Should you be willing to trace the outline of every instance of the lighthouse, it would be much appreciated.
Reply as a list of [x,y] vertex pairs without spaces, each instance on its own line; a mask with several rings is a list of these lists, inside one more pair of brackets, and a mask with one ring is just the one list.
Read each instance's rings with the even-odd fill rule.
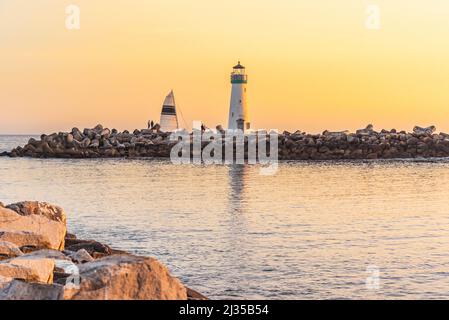
[[245,131],[251,129],[247,103],[246,96],[247,76],[245,71],[245,67],[241,65],[239,60],[237,65],[233,67],[233,71],[231,74],[231,78],[232,90],[231,97],[229,114],[228,129],[232,129],[234,130],[239,129]]

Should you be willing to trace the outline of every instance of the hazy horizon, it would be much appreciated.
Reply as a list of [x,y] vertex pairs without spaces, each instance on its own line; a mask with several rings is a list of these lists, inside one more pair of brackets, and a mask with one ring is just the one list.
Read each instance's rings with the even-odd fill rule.
[[[189,127],[193,120],[200,120],[212,128],[219,123],[226,127],[230,95],[229,73],[239,59],[249,73],[248,100],[252,123],[255,128],[305,131],[315,133],[325,130],[354,130],[372,123],[376,129],[412,130],[414,125],[437,125],[437,131],[449,131],[449,3],[441,0],[421,1],[416,0],[378,1],[348,0],[339,2],[328,0],[315,1],[288,0],[280,1],[231,0],[224,2],[167,0],[89,1],[58,2],[47,0],[0,0],[0,109],[0,134],[41,134],[95,126],[99,123],[111,128],[134,130],[144,128],[148,119],[158,121],[162,103],[167,93],[174,88],[176,100]],[[66,6],[73,3],[81,8],[81,30],[66,30]],[[367,4],[377,4],[381,11],[381,30],[372,30],[366,27]],[[185,124],[179,113],[180,123]]]

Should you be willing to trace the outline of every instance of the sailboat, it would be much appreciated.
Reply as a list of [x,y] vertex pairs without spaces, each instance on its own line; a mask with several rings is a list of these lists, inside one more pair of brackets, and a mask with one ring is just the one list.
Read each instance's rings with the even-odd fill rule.
[[176,107],[173,90],[166,96],[166,97],[163,104],[160,121],[161,131],[166,132],[172,132],[176,131],[179,127],[177,115],[176,111]]

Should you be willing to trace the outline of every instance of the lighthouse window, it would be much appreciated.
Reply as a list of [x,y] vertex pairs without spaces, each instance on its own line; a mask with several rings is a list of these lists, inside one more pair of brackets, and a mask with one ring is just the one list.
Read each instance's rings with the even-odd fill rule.
[[242,100],[239,100],[239,103],[242,103]]

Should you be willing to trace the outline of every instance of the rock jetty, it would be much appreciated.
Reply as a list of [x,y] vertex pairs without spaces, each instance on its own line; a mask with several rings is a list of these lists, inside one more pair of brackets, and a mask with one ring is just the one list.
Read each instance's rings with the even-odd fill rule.
[[[293,133],[285,131],[278,135],[278,148],[279,160],[322,160],[345,159],[379,159],[449,157],[449,134],[443,133],[436,133],[436,128],[432,126],[425,128],[416,126],[412,132],[389,130],[376,131],[371,124],[365,128],[351,132],[346,131],[336,132],[325,131],[321,134],[309,134],[299,130]],[[74,128],[69,132],[54,133],[49,135],[42,135],[38,141],[32,137],[25,146],[20,146],[9,152],[5,152],[0,155],[12,157],[56,158],[106,158],[125,157],[129,158],[146,157],[170,157],[170,151],[177,141],[171,141],[169,133],[161,132],[158,126],[152,129],[135,130],[131,133],[127,131],[120,132],[98,125],[94,128],[81,130]],[[217,131],[224,134],[222,127],[217,125]],[[210,141],[202,141],[203,149]]]
[[197,292],[184,286],[177,278],[171,276],[167,268],[154,258],[133,255],[123,251],[115,250],[108,246],[93,240],[79,240],[75,235],[67,233],[65,212],[62,208],[41,202],[23,202],[4,206],[0,201],[0,300],[164,300],[205,300],[206,298]]

